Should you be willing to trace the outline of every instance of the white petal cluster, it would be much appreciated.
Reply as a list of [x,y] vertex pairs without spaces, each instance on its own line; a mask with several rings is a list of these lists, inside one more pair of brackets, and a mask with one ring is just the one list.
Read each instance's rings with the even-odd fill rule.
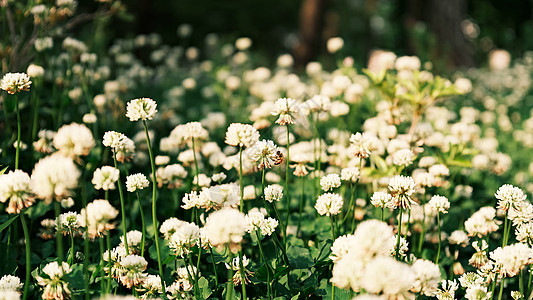
[[94,186],[96,190],[115,190],[115,183],[119,180],[120,171],[112,166],[102,166],[104,167],[98,168],[94,171],[92,181],[91,181]]
[[159,231],[163,234],[164,238],[168,240],[179,228],[185,224],[187,224],[187,222],[178,219],[174,217],[173,217],[164,221],[161,225]]
[[149,186],[149,182],[145,175],[141,173],[138,173],[127,176],[126,181],[127,192],[135,192],[139,190],[141,190]]
[[474,236],[481,237],[485,236],[490,233],[496,231],[499,227],[497,221],[493,219],[496,217],[496,210],[492,207],[482,207],[469,218],[465,222],[465,229],[469,236]]
[[378,257],[367,264],[361,280],[361,285],[368,293],[377,294],[382,294],[389,298],[397,299],[402,297],[403,295],[406,299],[414,279],[413,273],[409,266],[390,257]]
[[353,183],[357,182],[357,179],[358,181],[360,175],[360,171],[359,168],[355,167],[350,167],[346,168],[343,168],[341,171],[341,178],[343,181],[347,181]]
[[324,215],[328,216],[332,215],[336,215],[340,213],[342,209],[343,203],[343,199],[341,195],[334,193],[326,193],[319,196],[314,207],[320,215]]
[[495,198],[498,200],[498,207],[506,211],[512,208],[517,207],[519,202],[525,201],[526,197],[527,197],[521,189],[509,184],[505,184],[499,188],[495,194]]
[[64,281],[62,277],[66,274],[70,273],[72,270],[66,262],[62,262],[60,266],[58,262],[54,261],[47,264],[41,271],[47,276],[40,276],[40,274],[35,276],[37,283],[42,286],[43,292],[41,296],[42,298],[47,300],[56,299],[70,299],[71,293],[68,282]]
[[115,228],[115,225],[111,222],[115,219],[119,212],[106,200],[101,199],[97,199],[87,205],[87,207],[81,211],[82,219],[81,217],[82,223],[85,223],[85,219],[87,219],[87,224],[83,224],[88,227],[89,238],[94,238],[99,236],[109,230]]
[[350,139],[351,147],[352,150],[355,156],[356,157],[363,158],[367,158],[370,156],[371,152],[370,150],[371,146],[370,136],[366,133],[362,132],[364,133],[357,132],[357,133],[351,135]]
[[349,251],[355,247],[356,247],[357,239],[354,235],[345,235],[341,236],[336,239],[331,247],[331,253],[330,258],[334,263],[337,262],[342,259],[345,255],[349,253]]
[[200,228],[195,224],[186,222],[179,226],[176,230],[170,237],[169,242],[169,246],[172,251],[176,255],[183,257],[191,252],[191,248],[196,244],[200,238]]
[[281,185],[277,184],[273,184],[267,186],[264,191],[265,200],[271,203],[274,202],[279,202],[283,197],[283,188]]
[[229,145],[233,146],[246,147],[250,147],[254,145],[259,139],[260,135],[258,131],[252,126],[248,124],[232,123],[227,129],[225,138],[225,142]]
[[280,149],[275,145],[273,141],[269,140],[263,140],[255,143],[252,147],[248,149],[247,153],[251,160],[257,164],[259,169],[267,168],[268,169],[272,167],[281,163],[283,159]]
[[[126,235],[127,237],[128,246],[129,248],[134,247],[140,246],[140,245],[142,241],[142,232],[138,230],[131,230],[133,231],[128,231]],[[122,234],[120,237],[120,246],[124,246],[124,237]]]
[[215,246],[220,246],[229,245],[231,249],[235,250],[239,247],[232,247],[241,242],[245,233],[246,225],[245,215],[236,209],[230,208],[224,208],[209,215],[205,226],[206,234],[210,242]]
[[159,187],[166,185],[170,188],[177,188],[181,186],[183,181],[187,176],[187,172],[184,167],[179,164],[173,164],[163,167],[156,169],[156,179]]
[[31,177],[31,184],[33,192],[38,196],[36,197],[43,199],[49,203],[54,199],[63,199],[70,195],[70,190],[78,186],[78,180],[80,176],[80,172],[71,158],[66,157],[59,153],[55,153],[40,160],[35,165]]
[[533,249],[526,244],[521,243],[517,243],[503,247],[499,247],[497,248],[489,254],[490,258],[494,261],[494,264],[496,269],[502,277],[513,277],[517,275],[524,267],[533,263]]
[[435,297],[439,300],[454,300],[455,298],[455,293],[459,287],[459,286],[455,279],[453,281],[447,280],[442,280],[441,283],[441,287],[437,292]]
[[330,110],[331,106],[331,100],[329,97],[322,95],[315,95],[310,99],[306,101],[305,102],[305,103],[311,112],[327,112]]
[[149,98],[140,98],[134,99],[129,101],[127,105],[126,112],[126,117],[128,117],[130,121],[134,122],[140,120],[138,119],[145,120],[151,120],[155,115],[157,111],[157,103],[153,99]]
[[412,264],[411,268],[414,274],[415,279],[411,291],[422,294],[428,296],[434,296],[438,293],[438,288],[441,278],[441,273],[438,265],[430,261],[423,259],[418,259]]
[[259,229],[263,236],[270,236],[274,232],[277,227],[279,223],[276,219],[272,218],[266,218],[266,211],[261,211],[256,208],[252,208],[245,217],[246,227],[246,232],[251,233]]
[[83,124],[73,123],[66,125],[64,125],[58,130],[53,139],[53,146],[61,153],[66,156],[76,158],[74,157],[84,156],[88,155],[91,149],[94,147],[95,143],[91,130]]
[[11,291],[15,292],[19,292],[23,285],[18,277],[11,275],[5,275],[0,278],[0,292]]
[[428,203],[429,207],[436,213],[442,213],[446,214],[447,213],[449,208],[450,208],[450,204],[449,200],[445,197],[444,196],[434,195],[436,196],[432,196],[432,197]]
[[135,149],[135,145],[133,141],[123,134],[115,131],[106,131],[103,137],[103,145],[112,149],[117,155],[117,160],[122,161],[119,156],[119,153],[126,157],[130,156],[134,153]]
[[0,82],[0,89],[6,91],[10,94],[14,94],[21,91],[29,91],[31,83],[30,77],[24,73],[6,73],[2,78]]
[[23,208],[31,206],[34,202],[31,187],[31,180],[29,175],[21,170],[13,170],[15,171],[10,171],[6,174],[0,175],[0,202],[4,203],[8,202],[6,212],[10,214],[18,214]]
[[396,151],[393,155],[393,164],[397,166],[407,167],[408,166],[412,164],[414,159],[415,159],[415,156],[412,150],[408,149],[403,149]]
[[194,139],[197,141],[206,140],[208,137],[208,131],[204,128],[200,122],[190,122],[185,124],[181,124],[177,126],[172,130],[170,134],[170,138],[175,139],[178,144],[182,144],[190,142]]
[[411,203],[416,203],[410,198],[415,191],[416,186],[414,181],[412,177],[400,175],[396,175],[390,179],[388,187],[391,195],[393,199],[394,207],[400,207],[404,209],[410,208]]
[[341,183],[341,179],[339,175],[334,173],[333,174],[329,174],[321,178],[320,183],[321,189],[326,192],[334,189],[340,187]]
[[288,98],[279,98],[274,104],[273,110],[271,114],[278,117],[276,123],[283,126],[284,125],[294,124],[295,119],[299,117],[300,113],[300,108],[298,103],[294,99]]
[[373,206],[381,208],[389,207],[393,206],[391,202],[392,200],[392,196],[386,192],[385,192],[377,191],[379,192],[374,192],[372,196],[371,197],[370,201]]
[[[226,268],[229,269],[233,269],[233,271],[240,271],[241,267],[240,261],[240,257],[236,257],[232,259],[231,266],[227,263],[225,263]],[[243,256],[242,264],[245,269],[247,267],[250,261],[244,254]]]
[[66,213],[60,214],[58,217],[58,222],[57,224],[58,230],[72,230],[77,229],[83,225],[83,222],[82,217],[80,214],[73,212],[68,212]]
[[146,273],[142,273],[146,270],[148,263],[143,257],[133,254],[132,255],[128,255],[120,259],[120,267],[123,268],[119,278],[121,283],[128,288],[139,285],[143,282],[147,275]]

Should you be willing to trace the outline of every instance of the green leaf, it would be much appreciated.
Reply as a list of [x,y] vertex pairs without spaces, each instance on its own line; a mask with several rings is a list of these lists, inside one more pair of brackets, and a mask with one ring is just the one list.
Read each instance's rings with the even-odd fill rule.
[[209,286],[209,282],[208,281],[205,277],[201,277],[200,279],[199,277],[198,283],[200,290],[200,297],[203,299],[208,299],[212,292]]
[[38,219],[48,212],[48,211],[52,209],[52,205],[46,204],[44,201],[40,201],[34,205],[27,210],[29,218],[32,220]]
[[0,175],[4,174],[8,168],[8,166],[7,166],[0,171]]
[[313,258],[316,263],[321,262],[328,261],[329,264],[329,257],[331,253],[331,250],[332,242],[329,238],[328,240],[322,241],[315,247],[311,248],[311,254]]
[[84,284],[83,265],[81,264],[76,264],[72,266],[72,271],[67,275],[69,284],[70,287],[74,289],[82,289],[84,288]]
[[7,228],[12,222],[14,222],[16,218],[18,218],[19,215],[18,214],[12,217],[7,221],[5,222],[1,225],[0,226],[0,232],[1,232]]
[[266,264],[263,263],[260,268],[259,268],[254,272],[255,278],[259,279],[262,282],[267,282],[269,278],[271,281],[273,277],[273,275],[272,271],[268,268]]
[[287,255],[289,260],[289,264],[292,268],[299,269],[305,269],[310,267],[314,265],[314,261],[310,253],[309,249],[297,246],[290,246],[287,251]]

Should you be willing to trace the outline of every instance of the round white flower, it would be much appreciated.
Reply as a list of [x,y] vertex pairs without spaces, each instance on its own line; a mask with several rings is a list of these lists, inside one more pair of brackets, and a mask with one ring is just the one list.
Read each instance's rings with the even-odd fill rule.
[[340,213],[342,209],[343,203],[343,199],[341,195],[334,193],[326,193],[319,196],[315,204],[315,208],[320,215],[324,215],[328,216],[332,215],[336,215]]
[[438,213],[442,213],[446,214],[447,213],[449,208],[450,208],[450,203],[446,197],[436,195],[432,197],[428,203],[429,207],[435,212]]
[[335,174],[329,174],[321,178],[320,183],[322,190],[326,192],[334,189],[340,187],[341,183],[341,179],[339,175],[334,173]]
[[126,181],[126,185],[128,193],[129,192],[134,192],[138,190],[141,190],[149,186],[149,182],[145,175],[141,173],[136,173],[138,174],[134,174],[127,176]]
[[0,89],[6,91],[10,94],[14,94],[21,91],[29,91],[31,83],[30,77],[24,73],[8,73],[3,76],[0,82]]
[[126,116],[132,121],[138,121],[139,119],[144,120],[151,120],[155,115],[157,111],[156,106],[157,108],[157,103],[153,99],[147,98],[139,98],[128,101],[127,108]]
[[115,189],[115,183],[118,181],[120,172],[119,170],[111,166],[103,166],[103,167],[96,169],[93,175],[92,181],[91,181],[94,186],[96,190],[111,190]]
[[228,128],[226,133],[225,142],[229,145],[233,146],[246,147],[250,147],[254,145],[259,139],[260,134],[253,126],[246,124],[236,123],[232,123]]

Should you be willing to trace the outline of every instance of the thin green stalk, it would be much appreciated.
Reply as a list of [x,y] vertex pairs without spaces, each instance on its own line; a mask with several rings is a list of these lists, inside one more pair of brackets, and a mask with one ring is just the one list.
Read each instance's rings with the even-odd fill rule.
[[409,231],[410,225],[411,212],[411,208],[409,208],[408,213],[408,220],[405,234],[404,235],[404,239],[407,240],[407,236]]
[[[195,299],[198,299],[199,295],[198,275],[198,270],[197,268],[197,272],[192,272],[194,273],[192,277],[192,278],[194,281],[194,291]],[[194,266],[192,259],[192,255],[190,252],[188,256],[189,264],[191,267],[191,271],[193,271],[192,268],[193,264]],[[191,276],[191,275],[189,271],[188,270],[190,278]]]
[[[200,192],[199,181],[199,170],[198,165],[196,152],[195,145],[195,140],[196,139],[192,138],[192,146],[194,161],[195,165],[196,177],[196,189],[198,193]],[[241,159],[241,163],[242,165],[242,161]],[[242,174],[242,170],[241,168],[241,172]]]
[[111,271],[112,265],[111,254],[111,250],[110,233],[108,232],[104,235],[106,235],[106,242],[108,254],[108,268],[109,272],[108,273],[108,277],[106,289],[106,294],[109,294],[110,292],[112,276]]
[[215,282],[215,286],[218,287],[218,279],[216,266],[214,257],[212,247],[209,247],[211,257],[212,261],[213,268],[214,272]]
[[[83,248],[84,258],[83,262],[84,284],[84,288],[85,300],[90,300],[89,285],[89,278],[88,267],[90,259],[89,250],[89,244],[88,227],[85,227],[85,230],[83,234],[83,238],[84,244]],[[82,202],[82,208],[85,209],[87,205],[87,200],[86,185],[82,184],[82,190],[81,194]],[[88,216],[89,215],[85,214],[85,224],[88,224]]]
[[505,247],[507,244],[508,235],[507,237],[508,216],[508,211],[507,209],[505,216],[504,224],[504,228],[503,231],[504,231],[502,243],[502,247]]
[[333,221],[334,216],[330,216],[331,229],[332,233],[332,240],[335,240],[336,239],[336,235],[335,231],[336,232],[335,228],[334,219]]
[[399,210],[398,227],[397,240],[396,249],[396,259],[399,260],[400,260],[400,240],[401,232],[402,218],[402,214],[403,210],[401,206],[399,207],[400,211]]
[[381,209],[381,220],[383,223],[384,219],[384,206],[382,206]]
[[500,285],[499,293],[498,298],[498,300],[501,300],[502,298],[503,293],[504,281],[504,277],[502,277]]
[[141,219],[142,232],[141,247],[141,256],[145,255],[144,254],[145,246],[145,241],[146,231],[145,222],[142,204],[140,197],[139,192],[136,192],[139,208]]
[[[119,193],[120,202],[121,208],[122,226],[123,236],[126,253],[130,253],[129,251],[127,237],[126,221],[125,214],[126,211],[124,205],[124,200],[122,188],[122,185],[120,181],[120,175],[119,178],[117,182]],[[115,150],[113,153],[114,167],[118,170],[119,170],[117,162]]]
[[70,237],[71,247],[69,256],[67,262],[71,266],[74,258],[74,238],[72,229],[69,229],[69,233]]
[[523,276],[523,267],[520,271],[519,276],[519,292],[523,295],[524,295],[524,291]]
[[163,274],[161,254],[159,243],[158,233],[158,228],[156,210],[156,206],[157,186],[155,165],[150,139],[146,122],[146,120],[143,120],[144,127],[147,141],[150,160],[153,180],[152,184],[153,188],[152,201],[152,213],[154,232],[154,237],[156,246],[158,262],[158,266],[159,274],[161,279],[162,287],[162,294],[166,296],[166,291]]
[[243,299],[246,300],[247,298],[246,288],[245,275],[243,263],[243,253],[242,248],[239,252],[239,269],[241,277],[242,296]]
[[[33,112],[33,118],[31,136],[31,141],[34,142],[37,135],[38,124],[39,112],[40,98],[36,92],[34,91],[32,94],[32,98],[34,99]],[[36,79],[38,80],[35,80],[34,90],[38,88],[39,86],[40,79]]]
[[271,269],[269,264],[264,255],[264,253],[262,247],[261,240],[257,229],[255,232],[258,241],[258,245],[262,262],[266,265],[267,269],[267,295],[268,299],[271,299],[271,286],[270,275]]
[[[422,226],[418,244],[418,248],[417,251],[418,255],[420,255],[422,250],[423,240],[424,242],[425,228],[425,224],[426,216],[425,209],[422,209],[423,215]],[[422,202],[421,206],[424,207],[424,202]]]
[[531,288],[532,278],[533,280],[532,275],[533,273],[531,267],[532,269],[531,264],[528,271],[529,274],[528,279],[527,292],[528,296],[531,292]]
[[440,256],[441,246],[441,235],[440,216],[440,212],[438,212],[437,215],[438,234],[439,241],[437,255],[435,264],[436,263],[438,266]]
[[492,294],[491,299],[495,298],[494,297],[494,294],[497,282],[498,277],[498,273],[497,272],[492,283],[491,290],[491,296]]
[[355,185],[351,183],[350,186],[351,189],[349,205],[348,210],[343,219],[341,224],[342,224],[343,226],[346,221],[353,208],[355,209],[354,202]]
[[228,268],[228,281],[226,291],[226,295],[225,299],[228,300],[233,300],[234,285],[233,280],[233,270],[232,266],[233,260],[233,253],[229,249],[227,246],[226,248],[229,253],[228,255],[229,257],[229,265],[232,267]]
[[274,211],[277,219],[279,220],[281,227],[280,225],[281,234],[282,232],[283,246],[283,251],[285,251],[286,247],[286,228],[284,225],[284,223],[280,217],[280,216],[276,207],[276,203],[274,202],[273,201],[272,206]]
[[[64,254],[63,248],[63,244],[62,229],[61,227],[57,229],[56,238],[56,253],[58,257],[59,262],[62,262],[64,259],[63,252]],[[56,220],[57,221],[61,212],[61,209],[60,202],[56,201],[54,201],[55,218]]]
[[29,289],[30,282],[31,268],[31,256],[30,237],[27,223],[23,212],[20,213],[20,218],[24,234],[25,240],[25,248],[26,270],[26,274],[24,285],[23,300],[27,299],[27,297]]
[[304,198],[305,182],[304,177],[301,177],[301,192],[299,204],[299,214],[297,228],[297,236],[299,236],[301,227],[301,223],[303,211],[303,209],[305,205],[305,196]]
[[15,169],[18,169],[19,167],[19,155],[21,135],[21,126],[20,113],[19,106],[18,95],[19,94],[15,93],[16,112],[17,122],[17,141],[16,148],[15,165]]
[[99,240],[100,260],[101,269],[100,272],[100,291],[101,295],[105,294],[106,288],[105,288],[104,273],[104,267],[105,263],[104,258],[104,238],[102,237],[97,240]]
[[243,174],[242,167],[242,146],[240,146],[239,149],[239,175],[240,193],[241,198],[240,201],[240,212],[243,212],[244,206],[244,190],[243,179],[242,172]]
[[286,232],[289,223],[290,209],[290,193],[289,186],[290,166],[289,168],[290,154],[289,150],[290,146],[290,129],[289,124],[286,125],[287,131],[287,150],[286,167],[285,182],[286,204],[286,214],[287,212],[284,231]]

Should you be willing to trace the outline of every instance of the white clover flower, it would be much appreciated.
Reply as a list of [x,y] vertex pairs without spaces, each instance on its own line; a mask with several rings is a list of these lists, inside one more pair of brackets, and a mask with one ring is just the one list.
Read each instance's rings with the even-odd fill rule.
[[120,265],[123,270],[120,275],[120,282],[128,288],[140,285],[144,280],[147,275],[146,273],[142,273],[146,270],[148,264],[146,260],[142,257],[134,254],[123,257],[120,261]]
[[133,99],[128,102],[127,107],[126,117],[128,117],[130,121],[134,122],[140,119],[144,121],[145,120],[151,120],[155,115],[157,111],[156,106],[157,108],[157,103],[153,99],[147,98],[139,98],[137,99]]
[[455,279],[453,281],[447,280],[442,280],[441,283],[441,287],[437,292],[435,297],[439,300],[454,300],[455,298],[455,293],[459,287],[459,286]]
[[184,167],[179,164],[171,164],[156,170],[156,180],[160,188],[164,185],[168,185],[168,188],[172,189],[173,188],[178,188],[182,185],[183,181],[187,176],[187,172]]
[[[1,292],[10,291],[17,292],[18,295],[18,293],[23,286],[23,285],[18,277],[10,275],[5,275],[0,278],[0,294]],[[8,299],[10,298],[5,298]]]
[[31,184],[31,180],[29,175],[21,170],[13,170],[15,171],[10,171],[6,174],[0,175],[0,202],[4,203],[8,202],[6,212],[10,214],[19,214],[23,208],[31,206],[34,202],[34,198],[32,194]]
[[476,251],[469,260],[469,264],[478,269],[486,265],[489,261],[486,252],[488,249],[488,245],[486,241],[482,240],[481,246],[480,246],[478,241],[473,241],[472,246]]
[[411,269],[414,274],[414,283],[410,291],[428,296],[434,296],[438,293],[438,288],[441,278],[441,273],[438,265],[430,261],[423,259],[418,259],[412,264]]
[[467,272],[460,277],[459,280],[460,283],[463,288],[467,289],[474,286],[483,284],[485,282],[483,277],[474,272]]
[[14,94],[21,91],[29,91],[31,83],[30,77],[24,73],[6,73],[2,78],[0,82],[0,89],[6,91],[10,94]]
[[127,176],[126,181],[126,185],[128,193],[129,192],[135,192],[139,190],[141,190],[149,186],[149,182],[145,175],[141,173],[136,173],[138,174],[134,174]]
[[335,264],[339,261],[349,253],[351,249],[355,247],[354,244],[357,243],[357,239],[352,235],[344,235],[339,237],[333,242],[333,243],[331,247],[331,254],[330,258]]
[[259,169],[267,168],[267,169],[271,168],[275,165],[279,165],[283,160],[283,155],[278,147],[270,140],[264,140],[256,142],[251,148],[248,148],[248,155],[252,161],[256,163]]
[[283,188],[281,185],[277,184],[271,184],[273,185],[269,185],[265,188],[264,193],[265,200],[271,203],[275,201],[278,202],[283,198]]
[[78,178],[82,175],[71,158],[66,157],[59,153],[55,153],[42,159],[34,166],[31,177],[31,186],[34,193],[40,198],[49,203],[54,199],[60,200],[70,196],[70,190],[76,188],[78,185]]
[[397,240],[398,236],[397,235],[393,237],[392,238],[390,243],[392,246],[389,251],[389,255],[394,258],[397,252],[399,256],[399,257],[403,259],[405,259],[406,256],[408,252],[409,248],[408,249],[409,244],[406,239],[401,236],[400,237],[399,251],[397,245]]
[[521,224],[516,228],[515,232],[516,238],[519,242],[532,244],[531,243],[530,241],[533,241],[533,221],[528,223]]
[[117,160],[123,162],[133,154],[135,150],[135,145],[133,141],[123,134],[118,132],[112,131],[106,131],[103,137],[103,145],[111,148],[115,152],[117,156]]
[[[158,275],[147,275],[143,282],[141,283],[141,287],[137,290],[144,293],[142,297],[142,299],[149,299],[158,296],[162,293],[162,284],[161,277]],[[133,300],[137,298],[132,299]]]
[[169,242],[169,246],[172,251],[176,255],[183,257],[191,252],[192,247],[197,243],[200,238],[200,229],[197,225],[193,223],[188,223],[186,222],[179,226],[176,230],[170,237]]
[[340,187],[341,183],[341,179],[339,175],[334,173],[333,174],[329,174],[321,178],[320,183],[322,190],[326,192],[334,189]]
[[171,132],[170,137],[175,140],[180,145],[190,142],[194,139],[196,141],[206,140],[208,137],[208,131],[204,128],[200,122],[187,122],[189,123],[177,125]]
[[[128,231],[126,235],[127,237],[128,246],[131,247],[135,247],[140,245],[142,241],[142,232],[138,230],[131,230],[133,231]],[[120,237],[120,245],[123,246],[124,246],[124,237],[122,234]]]
[[341,171],[341,179],[345,181],[350,181],[348,182],[354,183],[358,180],[360,175],[360,171],[359,168],[355,167],[349,167],[347,168],[343,168]]
[[515,226],[519,226],[521,224],[528,223],[532,221],[533,219],[533,204],[532,204],[528,201],[522,201],[517,203],[517,205],[513,208],[509,210],[508,218],[513,221],[513,225]]
[[465,246],[464,245],[468,244],[469,238],[467,234],[462,230],[456,230],[452,232],[448,238],[448,241],[450,244],[461,245]]
[[42,298],[47,300],[56,299],[69,299],[71,295],[71,290],[70,290],[68,282],[64,281],[62,277],[66,274],[70,273],[72,270],[66,262],[62,262],[61,266],[55,261],[47,264],[41,271],[49,277],[42,277],[38,275],[35,278],[38,284],[43,287],[43,293],[41,296]]
[[183,196],[182,201],[183,205],[181,207],[187,210],[193,208],[200,208],[206,206],[207,199],[205,193],[194,191],[190,192],[192,193],[187,193]]
[[246,124],[236,123],[232,123],[228,128],[226,133],[225,142],[229,145],[233,146],[246,147],[252,147],[259,139],[259,132],[253,126]]
[[72,157],[85,156],[89,154],[90,150],[94,147],[95,143],[91,130],[83,124],[73,123],[68,125],[64,125],[58,130],[53,139],[53,146],[66,156]]
[[174,217],[173,217],[164,221],[161,225],[159,229],[159,231],[163,234],[164,238],[168,240],[179,228],[180,227],[187,223],[187,222],[178,219]]
[[450,203],[449,201],[446,197],[442,196],[435,195],[429,200],[428,204],[431,209],[435,212],[438,213],[442,213],[446,214],[447,213],[449,208],[450,208]]
[[358,225],[354,234],[356,240],[350,252],[360,259],[366,261],[367,261],[377,256],[388,256],[396,241],[394,238],[395,236],[391,227],[384,222],[377,220],[367,220]]
[[355,156],[361,158],[368,158],[371,154],[370,147],[371,149],[371,143],[370,136],[366,133],[362,133],[358,132],[354,134],[353,133],[350,139],[351,147]]
[[115,183],[118,181],[120,172],[119,170],[111,166],[103,166],[103,167],[96,169],[93,175],[92,181],[91,181],[94,186],[96,190],[115,190]]
[[415,279],[413,272],[408,265],[397,261],[390,257],[379,257],[371,261],[367,264],[361,280],[361,286],[368,292],[374,294],[382,294],[391,299],[409,299],[413,297],[409,294],[409,290],[413,284]]
[[69,212],[61,214],[58,217],[57,227],[58,231],[63,230],[63,228],[67,230],[64,231],[73,230],[80,228],[83,224],[82,216],[80,214],[73,212]]
[[415,185],[414,181],[412,177],[400,175],[396,175],[390,179],[388,187],[392,198],[392,202],[394,203],[394,207],[400,207],[404,209],[410,208],[411,204],[413,203],[417,204],[411,199],[411,195],[415,192]]
[[245,217],[246,227],[246,232],[251,233],[257,230],[260,230],[263,236],[268,236],[272,234],[275,230],[278,225],[278,221],[272,218],[265,218],[266,211],[262,211],[256,208],[252,208]]
[[[82,227],[87,227],[89,236],[92,240],[93,239],[100,236],[104,233],[110,230],[115,228],[115,224],[111,222],[117,217],[119,212],[106,200],[98,199],[86,205],[88,206],[84,209],[82,209],[80,215],[81,215]],[[87,224],[84,222],[87,218]]]
[[465,229],[469,236],[473,236],[482,237],[492,232],[497,231],[499,227],[497,221],[494,219],[496,215],[496,210],[492,207],[482,207],[469,218],[465,222]]
[[30,64],[27,69],[27,73],[30,78],[36,78],[41,77],[43,76],[45,71],[43,67],[38,65],[32,64]]
[[475,284],[466,289],[465,299],[470,300],[487,300],[492,299],[492,292],[489,292],[487,287],[483,285],[479,284]]
[[214,182],[220,183],[226,179],[227,177],[227,175],[225,173],[221,172],[219,173],[213,174],[211,178]]
[[324,215],[328,216],[332,215],[336,215],[340,213],[342,209],[343,203],[343,199],[341,195],[334,193],[326,193],[319,196],[314,207],[320,215]]
[[415,156],[412,150],[408,149],[403,149],[396,151],[393,155],[393,164],[399,166],[406,167],[412,164],[414,159],[415,159]]
[[[225,263],[225,265],[228,270],[231,269],[234,271],[240,271],[241,267],[240,257],[235,257],[232,259],[231,266],[229,264]],[[245,269],[249,264],[250,260],[244,255],[243,254],[242,265]]]
[[498,201],[498,207],[507,212],[509,209],[517,207],[519,202],[525,201],[526,197],[527,197],[521,189],[517,187],[513,186],[509,184],[505,184],[498,189],[494,196]]
[[514,277],[526,266],[533,263],[533,249],[526,244],[521,243],[517,243],[503,247],[499,247],[490,253],[490,257],[494,262],[496,269],[502,277]]
[[205,226],[206,234],[212,245],[217,246],[229,245],[232,252],[237,252],[239,243],[241,242],[245,233],[246,225],[245,215],[236,209],[230,208],[224,208],[209,215]]
[[300,108],[298,103],[294,99],[288,98],[280,98],[274,103],[274,108],[271,114],[278,117],[276,123],[280,125],[284,125],[293,124],[295,119],[300,115]]
[[326,112],[330,110],[331,105],[331,101],[329,97],[322,95],[315,95],[310,99],[306,101],[305,102],[311,112]]
[[382,208],[391,206],[392,196],[386,192],[374,192],[370,200],[371,204],[376,207]]

